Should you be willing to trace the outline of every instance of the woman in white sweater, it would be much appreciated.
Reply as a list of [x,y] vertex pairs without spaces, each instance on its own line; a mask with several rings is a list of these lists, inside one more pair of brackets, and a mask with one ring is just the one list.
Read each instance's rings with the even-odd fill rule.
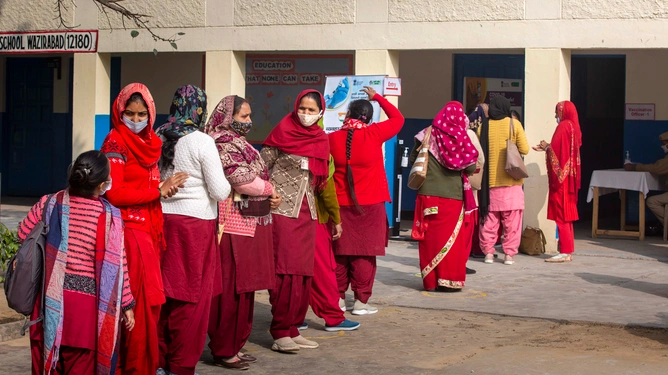
[[212,297],[221,292],[220,262],[217,247],[217,202],[226,200],[230,193],[231,188],[225,176],[213,139],[201,131],[206,121],[206,93],[198,87],[189,85],[180,88],[176,91],[170,110],[168,121],[158,129],[157,133],[163,141],[162,154],[159,165],[162,178],[166,178],[176,172],[186,172],[190,177],[179,190],[179,194],[162,201],[166,247],[161,260],[162,275],[167,302],[163,305],[158,326],[160,354],[160,368],[157,373],[193,374],[205,344]]

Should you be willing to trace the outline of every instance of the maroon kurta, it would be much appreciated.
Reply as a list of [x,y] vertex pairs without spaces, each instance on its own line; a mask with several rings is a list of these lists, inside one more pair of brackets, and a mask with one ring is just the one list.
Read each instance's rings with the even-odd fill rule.
[[[274,287],[275,283],[272,237],[272,225],[257,225],[254,237],[227,234],[223,234],[219,247],[222,276],[221,274],[223,292],[212,299],[208,330],[210,339],[209,346],[214,357],[228,358],[237,354],[245,344],[251,332],[253,319],[255,290],[270,289]],[[248,254],[260,253],[263,259],[258,259],[263,266],[253,272],[253,259]],[[249,276],[242,279],[238,273],[241,268]],[[239,264],[237,253],[244,257],[241,261],[247,264]],[[243,283],[244,292],[239,292],[239,282]],[[271,269],[266,268],[271,265]]]
[[[254,237],[250,237],[238,235],[230,235],[231,246],[231,250],[234,256],[233,263],[235,267],[235,292],[239,294],[261,290],[267,290],[273,288],[275,284],[274,242],[272,242],[272,235],[273,225],[257,225]],[[278,215],[273,215],[275,221]],[[220,251],[224,251],[221,246]]]
[[[216,279],[215,275],[220,273],[220,261],[216,240],[217,220],[205,220],[188,216],[173,214],[166,214],[164,227],[167,247],[162,256],[162,273],[167,301],[162,307],[158,328],[160,351],[160,367],[177,374],[194,374],[205,344],[211,304],[214,289],[220,290],[220,278]],[[214,282],[218,284],[219,288],[214,288]]]
[[215,274],[220,273],[220,257],[216,244],[216,220],[205,220],[183,215],[165,214],[165,221],[164,225],[167,248],[162,254],[161,262],[163,283],[166,297],[181,301],[194,303],[203,298],[211,298]]
[[300,212],[298,218],[290,218],[280,215],[273,215],[274,224],[273,235],[274,250],[276,265],[275,273],[281,275],[288,275],[313,276],[316,229],[316,225],[317,221],[312,219],[306,196],[304,196],[301,206]]
[[340,209],[343,231],[341,238],[334,242],[333,248],[335,256],[384,256],[386,247],[388,243],[388,223],[384,203],[376,203],[378,204],[366,205],[361,206],[364,212],[360,214],[355,206],[342,206]]

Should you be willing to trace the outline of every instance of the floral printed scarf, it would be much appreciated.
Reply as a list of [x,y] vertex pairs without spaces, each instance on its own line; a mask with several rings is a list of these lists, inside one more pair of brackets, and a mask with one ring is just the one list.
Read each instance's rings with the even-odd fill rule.
[[186,85],[178,89],[175,94],[173,100],[170,110],[170,114],[166,123],[159,127],[156,131],[157,135],[164,141],[177,139],[198,130],[201,130],[206,122],[207,114],[207,99],[204,90],[196,86],[190,85]]

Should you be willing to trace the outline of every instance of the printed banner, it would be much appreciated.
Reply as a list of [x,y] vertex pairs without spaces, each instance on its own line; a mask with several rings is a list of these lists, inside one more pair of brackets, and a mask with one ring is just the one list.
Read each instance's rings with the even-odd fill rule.
[[[330,133],[340,129],[347,113],[350,102],[360,99],[368,99],[367,94],[361,91],[365,86],[369,86],[375,89],[379,94],[384,95],[384,82],[385,76],[328,76],[325,83],[324,94],[327,108],[324,115],[323,120],[325,132]],[[371,101],[374,111],[372,122],[379,122],[381,110],[377,102]]]
[[0,54],[49,53],[84,52],[97,52],[98,32],[95,30],[85,31],[73,30],[68,31],[18,32],[0,33]]
[[296,97],[302,91],[306,89],[314,89],[322,92],[324,88],[324,80],[326,75],[352,74],[352,55],[320,55],[274,54],[269,55],[257,54],[247,54],[246,65],[246,99],[250,102],[252,111],[253,127],[247,138],[250,142],[261,143],[284,116],[293,111]]
[[523,81],[519,79],[487,78],[475,77],[464,77],[464,101],[463,105],[467,114],[472,112],[478,104],[483,103],[489,104],[491,99],[498,95],[504,96],[510,101],[512,109],[522,114],[523,98]]

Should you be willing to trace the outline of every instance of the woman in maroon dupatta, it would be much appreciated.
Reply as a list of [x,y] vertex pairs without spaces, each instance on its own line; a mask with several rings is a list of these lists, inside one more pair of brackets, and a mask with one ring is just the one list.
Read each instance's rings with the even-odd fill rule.
[[283,352],[294,352],[304,348],[318,348],[318,343],[306,339],[300,335],[298,329],[303,323],[309,304],[314,263],[317,216],[315,193],[323,190],[328,178],[330,151],[327,135],[317,124],[325,107],[325,100],[317,90],[304,90],[297,97],[294,110],[282,119],[265,140],[261,155],[270,171],[271,181],[277,192],[283,199],[279,207],[273,210],[273,241],[276,266],[276,286],[269,291],[273,317],[270,329],[274,342],[272,350]]
[[563,101],[556,104],[555,115],[558,124],[550,144],[543,140],[533,149],[537,151],[545,151],[549,182],[548,219],[556,221],[559,235],[559,254],[545,260],[549,262],[559,263],[571,261],[574,250],[574,241],[573,222],[579,220],[577,208],[578,192],[581,185],[581,171],[580,148],[582,144],[582,135],[575,105],[569,101]]

